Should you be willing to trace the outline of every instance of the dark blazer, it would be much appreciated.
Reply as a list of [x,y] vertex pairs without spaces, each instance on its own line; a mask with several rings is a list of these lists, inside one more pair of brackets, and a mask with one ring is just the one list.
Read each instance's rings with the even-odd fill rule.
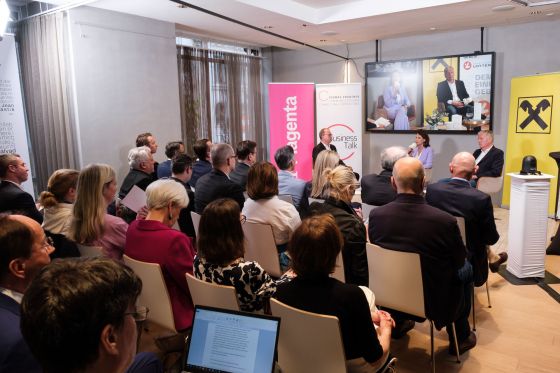
[[199,178],[208,173],[212,170],[212,166],[210,162],[206,160],[197,160],[193,165],[193,170],[191,178],[189,182],[190,185],[194,188],[196,188],[196,184]]
[[7,212],[20,213],[35,220],[40,224],[43,222],[43,215],[38,211],[33,198],[30,194],[26,192],[14,183],[5,180],[0,182],[0,212]]
[[184,186],[188,196],[189,200],[188,206],[180,210],[180,214],[178,219],[178,223],[181,231],[191,238],[195,238],[195,231],[190,212],[194,210],[194,193],[191,189],[190,185],[184,183],[180,180],[174,177],[170,179],[174,180]]
[[466,252],[455,217],[427,204],[422,196],[409,194],[398,194],[395,201],[372,210],[369,219],[369,238],[371,242],[385,248],[407,252],[416,252],[420,254],[427,317],[434,321],[438,329],[453,322],[458,316],[458,312],[463,304],[464,291],[462,282],[458,278],[458,270],[465,264]]
[[220,198],[230,198],[235,200],[239,205],[241,210],[243,207],[245,199],[243,193],[243,189],[237,184],[230,180],[226,174],[221,171],[213,168],[211,171],[199,179],[195,188],[195,211],[200,215],[208,203]]
[[[478,178],[485,176],[494,177],[498,177],[502,175],[503,168],[504,164],[504,155],[503,151],[493,146],[480,162],[478,164],[478,170],[476,174]],[[474,151],[473,155],[476,159],[481,153],[481,148]]]
[[148,174],[142,171],[135,169],[130,169],[121,186],[119,193],[119,198],[123,199],[130,191],[134,185],[135,185],[144,190],[146,189],[149,184],[155,180],[152,174]]
[[383,169],[379,175],[375,174],[365,175],[361,181],[361,196],[362,202],[372,205],[381,206],[393,201],[397,195],[391,184],[392,171]]
[[320,152],[324,150],[331,150],[337,152],[337,151],[336,147],[332,144],[329,144],[330,149],[327,149],[320,141],[313,149],[312,154],[313,164],[314,164],[317,157]]
[[450,182],[429,184],[427,188],[426,201],[431,205],[449,213],[454,216],[460,216],[465,218],[465,227],[467,243],[467,254],[473,266],[474,282],[476,286],[481,286],[486,282],[488,275],[488,266],[486,245],[491,245],[496,243],[500,237],[497,231],[494,219],[492,202],[490,196],[472,187],[468,181],[456,179],[452,179]]
[[250,166],[242,162],[238,162],[235,168],[229,175],[230,180],[241,186],[245,191],[246,189],[248,173],[250,168]]
[[14,300],[6,295],[0,293],[0,330],[2,330],[2,336],[0,339],[0,372],[42,372],[41,368],[31,353],[20,331],[20,305]]
[[[438,83],[437,90],[437,96],[438,102],[442,102],[446,104],[448,100],[452,100],[453,96],[447,80]],[[470,97],[465,87],[464,83],[460,80],[455,80],[455,84],[457,89],[457,93],[460,100]]]

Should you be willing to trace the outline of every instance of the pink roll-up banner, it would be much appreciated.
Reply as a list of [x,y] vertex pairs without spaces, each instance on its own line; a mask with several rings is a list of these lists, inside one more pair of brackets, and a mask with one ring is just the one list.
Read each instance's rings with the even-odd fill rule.
[[270,156],[272,163],[276,149],[288,145],[294,148],[296,163],[295,171],[299,179],[311,180],[312,174],[312,152],[314,145],[314,122],[315,118],[314,107],[314,83],[269,83],[269,87],[270,139]]

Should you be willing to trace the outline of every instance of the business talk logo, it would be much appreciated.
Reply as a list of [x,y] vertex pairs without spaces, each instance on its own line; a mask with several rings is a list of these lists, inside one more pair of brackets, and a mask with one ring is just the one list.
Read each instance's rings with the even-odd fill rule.
[[519,97],[518,102],[516,126],[516,133],[547,134],[551,134],[551,127],[553,103],[553,96],[536,96],[532,97]]
[[328,127],[333,135],[332,143],[337,147],[337,151],[342,161],[350,160],[354,155],[358,149],[358,137],[355,133],[353,128],[345,124],[337,123],[339,124],[333,124]]

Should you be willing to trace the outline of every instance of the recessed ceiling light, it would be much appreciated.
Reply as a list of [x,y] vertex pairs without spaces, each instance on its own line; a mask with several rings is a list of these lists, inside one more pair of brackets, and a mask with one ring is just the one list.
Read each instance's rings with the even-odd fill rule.
[[328,40],[324,39],[320,39],[320,42],[325,42]]
[[430,31],[434,31],[438,29],[435,27],[430,27],[429,29]]
[[338,34],[338,32],[332,31],[325,31],[321,32],[321,35],[328,36],[333,36]]
[[491,10],[497,12],[506,11],[510,11],[516,8],[514,6],[510,4],[505,4],[507,5],[501,5],[493,7]]
[[547,16],[553,16],[554,14],[554,12],[550,12],[545,15]]
[[271,29],[274,27],[270,25],[266,25],[262,28],[267,29]]
[[538,15],[542,14],[542,11],[538,10],[533,10],[535,11],[532,11],[531,10],[530,15]]
[[302,24],[302,27],[307,27],[310,25],[306,24]]
[[179,8],[183,8],[181,9],[185,8],[188,8],[188,6],[184,4],[178,4],[177,7]]

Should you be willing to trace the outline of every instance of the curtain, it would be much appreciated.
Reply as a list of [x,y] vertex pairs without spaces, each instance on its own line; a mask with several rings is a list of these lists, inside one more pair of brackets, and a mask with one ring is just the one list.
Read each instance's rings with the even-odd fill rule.
[[20,62],[23,85],[23,92],[32,153],[34,173],[36,177],[36,186],[39,191],[46,190],[47,181],[51,173],[60,168],[79,168],[79,163],[77,159],[77,151],[74,114],[70,78],[70,69],[67,61],[68,33],[66,26],[65,13],[61,12],[33,18],[21,23],[17,33],[20,55]]
[[245,55],[177,46],[178,58],[182,130],[184,135],[187,149],[191,149],[197,138],[208,138],[217,143],[228,143],[235,147],[238,142],[244,140],[255,140],[258,145],[258,158],[263,159],[265,154],[266,146],[266,134],[264,129],[262,93],[262,63],[260,58]]

